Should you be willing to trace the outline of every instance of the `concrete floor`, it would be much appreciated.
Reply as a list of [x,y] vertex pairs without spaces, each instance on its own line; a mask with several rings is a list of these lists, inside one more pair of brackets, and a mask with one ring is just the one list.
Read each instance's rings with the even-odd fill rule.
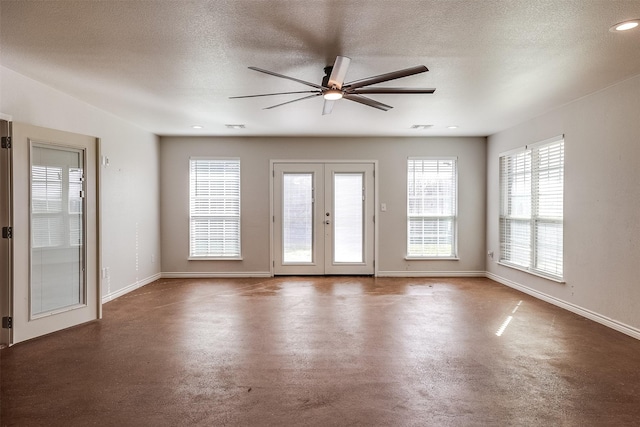
[[281,425],[498,426],[640,426],[640,341],[486,279],[400,279],[345,277],[261,279],[163,279],[104,305],[104,319],[1,350],[1,424],[23,426],[190,426]]

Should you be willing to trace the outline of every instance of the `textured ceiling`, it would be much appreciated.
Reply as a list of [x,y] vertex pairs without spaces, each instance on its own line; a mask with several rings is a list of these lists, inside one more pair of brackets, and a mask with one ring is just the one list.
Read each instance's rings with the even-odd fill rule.
[[[1,1],[0,60],[3,66],[69,94],[160,135],[471,135],[482,136],[492,134],[583,96],[640,73],[640,30],[614,34],[608,27],[625,19],[640,18],[640,1],[590,0],[485,0],[463,1],[395,0],[145,1]],[[422,64],[431,71],[384,84],[388,86],[437,87],[434,95],[369,95],[395,108],[386,112],[344,100],[338,101],[331,115],[323,116],[321,96],[269,110],[262,108],[292,99],[292,95],[246,99],[227,99],[231,96],[308,89],[300,84],[249,70],[251,65],[320,84],[325,66],[332,64],[337,54],[352,58],[347,77],[348,81]],[[413,124],[434,125],[428,130],[410,130]],[[244,124],[247,129],[229,130],[224,124]],[[204,125],[202,130],[190,129],[193,124]]]

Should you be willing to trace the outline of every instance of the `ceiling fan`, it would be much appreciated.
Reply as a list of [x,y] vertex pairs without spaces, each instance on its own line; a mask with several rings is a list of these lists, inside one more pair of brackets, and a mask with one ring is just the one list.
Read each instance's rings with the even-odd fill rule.
[[330,114],[336,101],[342,98],[381,110],[387,111],[393,107],[362,95],[369,94],[432,94],[436,90],[432,88],[408,88],[386,87],[368,87],[372,85],[429,71],[426,66],[421,65],[345,83],[344,81],[351,59],[344,56],[337,56],[333,66],[324,67],[325,75],[320,85],[256,67],[248,67],[249,69],[293,81],[315,88],[314,90],[272,93],[230,97],[230,99],[247,98],[278,95],[310,93],[310,95],[264,108],[271,109],[288,104],[322,95],[324,99],[323,115]]

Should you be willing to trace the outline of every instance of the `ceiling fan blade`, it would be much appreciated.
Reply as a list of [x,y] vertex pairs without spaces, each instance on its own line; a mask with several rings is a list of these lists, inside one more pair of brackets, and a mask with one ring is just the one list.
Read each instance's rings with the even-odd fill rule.
[[309,86],[319,89],[323,89],[324,88],[320,85],[298,79],[267,70],[262,69],[257,67],[248,67],[249,69],[267,74],[277,77],[278,77],[290,80]]
[[331,114],[333,107],[335,103],[335,100],[327,100],[325,99],[324,101],[323,110],[322,114],[325,115]]
[[331,74],[328,81],[328,88],[334,88],[341,89],[351,60],[349,57],[337,56],[334,64],[332,70]]
[[360,103],[380,110],[387,111],[393,107],[363,96],[356,94],[348,93],[344,95],[344,99],[348,99],[348,100]]
[[381,88],[362,88],[351,91],[352,90],[347,90],[347,93],[360,94],[431,94],[435,92],[435,88]]
[[282,103],[268,107],[264,108],[265,110],[267,109],[271,109],[288,104],[307,99],[315,97],[321,95],[321,93],[314,93],[314,94],[300,98]]
[[278,93],[258,94],[254,95],[236,96],[229,97],[229,99],[249,98],[256,97],[260,97],[278,95],[294,94],[305,93],[319,93],[318,91],[314,91],[308,90],[310,91],[304,91],[282,92]]
[[345,89],[353,89],[374,84],[396,79],[405,77],[429,71],[427,67],[423,65],[413,67],[392,72],[359,80],[347,83],[342,87]]

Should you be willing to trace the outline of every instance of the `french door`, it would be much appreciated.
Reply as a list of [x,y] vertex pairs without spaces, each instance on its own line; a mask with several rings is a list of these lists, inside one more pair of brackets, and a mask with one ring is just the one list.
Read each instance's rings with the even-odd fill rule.
[[98,278],[97,178],[97,140],[92,137],[14,123],[13,130],[13,243],[14,247],[13,268],[13,307],[12,342],[15,343],[96,319],[100,316],[100,304]]
[[273,219],[274,225],[274,275],[323,275],[340,274],[349,275],[374,274],[374,163],[274,163]]

